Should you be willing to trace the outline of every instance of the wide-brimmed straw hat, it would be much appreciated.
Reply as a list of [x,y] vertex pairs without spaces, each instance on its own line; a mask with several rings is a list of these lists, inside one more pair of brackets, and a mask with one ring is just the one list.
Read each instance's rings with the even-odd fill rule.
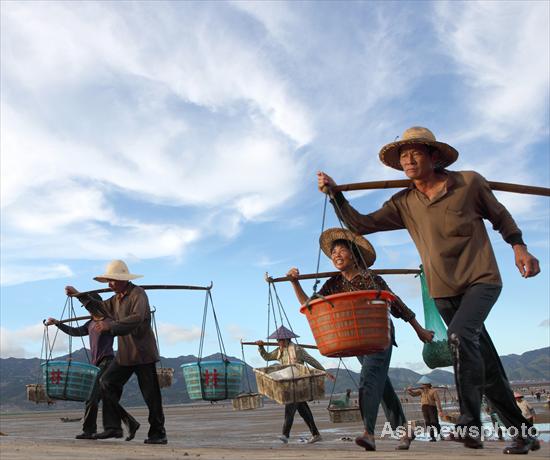
[[434,135],[429,129],[422,127],[411,127],[404,132],[400,140],[387,144],[380,150],[379,157],[384,164],[395,169],[404,170],[399,162],[400,150],[402,146],[419,144],[428,146],[437,150],[439,154],[435,164],[436,168],[445,168],[457,160],[459,154],[457,150],[451,146],[445,143],[437,141]]
[[426,376],[422,376],[418,381],[417,384],[424,385],[432,385],[432,382],[430,378]]
[[94,280],[101,282],[109,282],[110,280],[127,281],[143,277],[143,275],[138,275],[129,273],[128,267],[124,261],[120,260],[112,260],[106,267],[105,274],[94,277]]
[[[319,242],[322,250],[327,257],[331,258],[331,251],[334,241],[339,240],[345,240],[349,241],[357,247],[361,253],[367,269],[376,261],[376,253],[374,248],[367,239],[360,235],[354,233],[349,230],[340,228],[331,228],[326,230],[321,234]],[[357,261],[358,263],[362,265],[362,261]]]
[[279,340],[296,338],[300,337],[284,326],[281,326],[269,336],[268,339],[275,339]]

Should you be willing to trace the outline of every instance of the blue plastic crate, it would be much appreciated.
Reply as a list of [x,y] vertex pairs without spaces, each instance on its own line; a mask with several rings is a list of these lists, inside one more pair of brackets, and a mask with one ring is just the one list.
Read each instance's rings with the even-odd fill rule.
[[211,401],[216,401],[226,399],[231,399],[240,393],[244,364],[241,362],[232,361],[215,360],[211,361],[202,361],[199,363],[190,363],[181,365],[186,384],[187,391],[190,399],[194,400],[201,399]]
[[70,361],[49,361],[41,364],[44,383],[48,397],[52,399],[76,401],[87,401],[90,397],[99,371],[98,367],[85,363]]

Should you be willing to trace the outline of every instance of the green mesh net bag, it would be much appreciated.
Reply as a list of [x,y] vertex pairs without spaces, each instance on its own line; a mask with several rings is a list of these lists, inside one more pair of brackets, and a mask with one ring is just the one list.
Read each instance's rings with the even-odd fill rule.
[[420,275],[422,295],[424,311],[425,325],[426,329],[434,331],[434,337],[432,342],[424,344],[422,353],[425,364],[432,369],[450,366],[452,365],[452,355],[448,344],[446,327],[438,311],[434,301],[429,294],[423,269],[421,265],[421,271]]

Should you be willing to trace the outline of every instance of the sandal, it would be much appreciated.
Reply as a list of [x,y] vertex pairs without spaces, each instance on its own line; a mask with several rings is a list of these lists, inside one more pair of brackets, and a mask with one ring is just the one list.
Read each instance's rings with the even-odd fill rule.
[[403,438],[400,443],[396,448],[396,450],[409,450],[411,442],[417,437],[413,434],[411,435],[413,436]]

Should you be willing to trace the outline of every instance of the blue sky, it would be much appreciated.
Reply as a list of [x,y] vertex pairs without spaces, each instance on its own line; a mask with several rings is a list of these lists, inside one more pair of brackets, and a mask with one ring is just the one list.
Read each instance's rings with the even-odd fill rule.
[[[550,187],[549,140],[549,3],[543,2],[56,2],[1,2],[1,357],[39,356],[43,317],[61,315],[66,283],[83,290],[102,287],[92,280],[113,257],[126,260],[132,272],[144,274],[142,284],[214,284],[213,297],[228,353],[240,356],[239,340],[264,338],[267,326],[267,288],[263,273],[281,277],[292,265],[307,273],[315,271],[324,197],[316,190],[316,170],[325,170],[339,183],[403,178],[399,172],[383,166],[376,153],[412,125],[426,126],[461,153],[451,170],[477,170],[490,180]],[[541,259],[542,274],[524,281],[516,271],[511,250],[492,229],[491,236],[504,281],[504,291],[486,323],[500,354],[518,353],[549,345],[550,206],[548,198],[497,193],[517,221],[531,252]],[[163,356],[197,354],[203,303],[203,292],[150,293],[151,303],[156,306]],[[406,232],[373,234],[378,268],[416,268],[420,259]],[[421,345],[409,325],[396,321],[398,346],[391,364],[423,371]],[[294,329],[309,343],[314,339],[288,284],[278,284],[277,288]],[[422,317],[419,281],[411,276],[387,276],[388,284]],[[364,212],[374,210],[395,191],[349,192],[355,206]],[[208,323],[205,355],[218,351],[212,322]],[[247,350],[247,361],[256,366],[262,362],[253,348]],[[327,226],[339,225],[329,209]],[[59,338],[58,351],[67,350],[67,342]],[[332,269],[323,256],[321,271]]]

